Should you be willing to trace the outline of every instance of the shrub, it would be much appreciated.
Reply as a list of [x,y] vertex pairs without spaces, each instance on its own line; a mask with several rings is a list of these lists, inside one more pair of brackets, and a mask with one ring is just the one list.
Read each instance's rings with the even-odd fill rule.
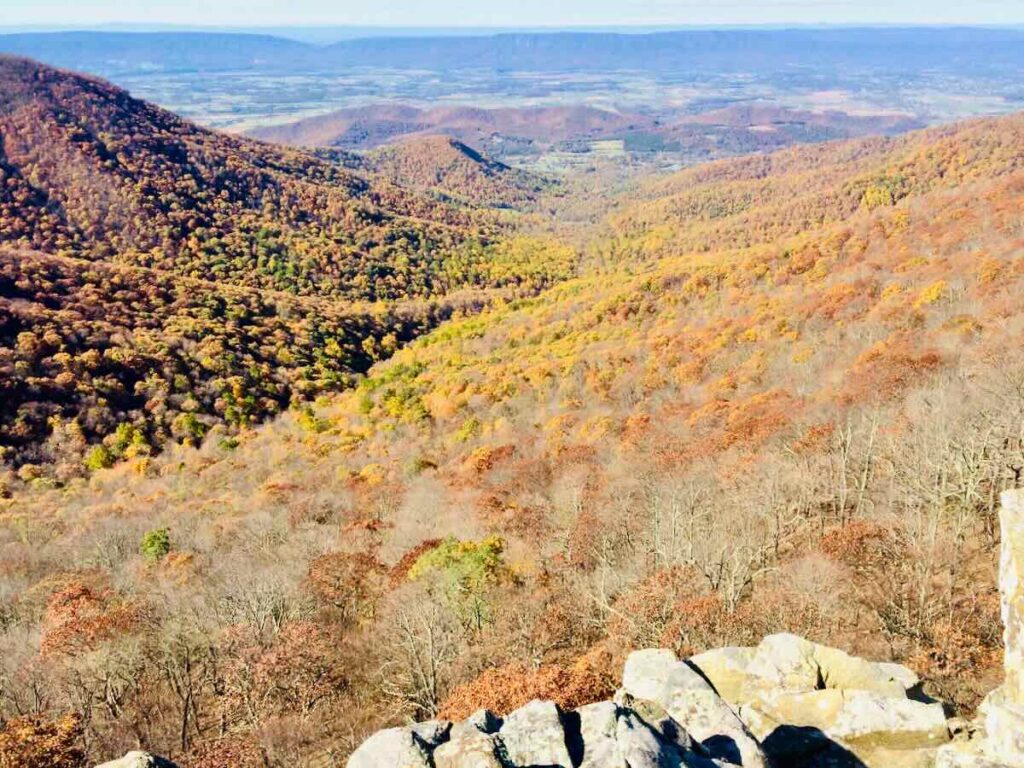
[[127,599],[107,588],[74,581],[53,593],[47,602],[40,641],[40,655],[44,657],[57,656],[67,656],[97,648],[101,644],[121,636],[137,632],[147,625],[149,617],[148,609],[139,602]]
[[206,427],[193,412],[184,412],[176,416],[172,423],[171,428],[172,434],[179,439],[189,444],[197,445],[202,439],[206,431]]
[[310,592],[320,600],[336,609],[342,622],[373,619],[376,601],[384,591],[388,570],[378,559],[374,552],[354,553],[327,553],[316,558],[311,562],[307,572],[306,583]]
[[103,445],[96,445],[89,451],[83,463],[88,471],[95,471],[112,467],[115,462],[115,457],[107,447]]
[[230,736],[196,745],[188,755],[187,765],[193,768],[264,768],[266,761],[263,749],[256,743],[246,738]]
[[457,585],[460,590],[475,592],[482,590],[487,586],[498,582],[506,570],[502,557],[505,545],[503,538],[496,536],[490,536],[479,542],[471,541],[460,541],[450,537],[446,539],[438,546],[422,554],[409,571],[409,580],[416,580],[433,571],[440,572],[450,577]]
[[554,701],[566,711],[611,697],[616,687],[616,671],[613,667],[611,653],[598,649],[583,656],[571,666],[546,665],[533,669],[521,662],[485,671],[474,680],[456,687],[442,704],[438,717],[461,721],[480,708],[485,708],[503,716],[535,699]]
[[168,554],[171,548],[169,532],[168,528],[160,528],[148,531],[144,536],[140,546],[140,550],[144,557],[153,562],[160,560]]

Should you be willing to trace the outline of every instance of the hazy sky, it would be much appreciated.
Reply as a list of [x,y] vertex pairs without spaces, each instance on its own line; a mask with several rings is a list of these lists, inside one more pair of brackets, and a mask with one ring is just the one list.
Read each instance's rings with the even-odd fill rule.
[[202,25],[298,25],[501,26],[671,25],[811,23],[945,23],[1024,24],[1024,0],[0,0],[0,25],[63,25],[74,26],[120,22]]

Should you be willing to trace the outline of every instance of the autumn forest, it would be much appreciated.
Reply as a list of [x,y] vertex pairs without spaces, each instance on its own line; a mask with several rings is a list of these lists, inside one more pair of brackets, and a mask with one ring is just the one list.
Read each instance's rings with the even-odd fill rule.
[[190,768],[338,767],[372,731],[412,720],[463,719],[483,707],[503,715],[538,697],[571,708],[611,697],[628,652],[658,646],[683,656],[785,632],[914,669],[927,692],[967,719],[1002,678],[1002,641],[997,584],[999,492],[1022,484],[1024,448],[1024,115],[956,121],[906,133],[776,147],[667,171],[544,173],[507,164],[450,136],[418,137],[367,150],[287,146],[205,129],[94,77],[0,56],[0,768],[85,767],[143,748]]

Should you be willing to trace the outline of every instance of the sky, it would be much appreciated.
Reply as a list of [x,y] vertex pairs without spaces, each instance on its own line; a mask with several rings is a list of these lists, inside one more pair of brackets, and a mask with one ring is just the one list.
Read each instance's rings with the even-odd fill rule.
[[1024,0],[376,0],[104,0],[0,0],[0,26],[75,27],[127,23],[215,26],[288,26],[333,25],[428,27],[650,26],[800,24],[1024,24]]

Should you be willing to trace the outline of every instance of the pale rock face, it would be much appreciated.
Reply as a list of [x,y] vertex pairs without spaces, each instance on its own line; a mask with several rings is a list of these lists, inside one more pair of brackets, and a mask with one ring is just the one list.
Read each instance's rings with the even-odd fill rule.
[[764,755],[757,741],[737,715],[700,673],[685,662],[678,660],[670,650],[657,649],[635,652],[628,657],[623,676],[623,689],[633,696],[651,700],[661,705],[673,719],[682,724],[693,738],[702,743],[712,756],[751,768],[761,768],[766,764]]
[[702,751],[701,747],[681,723],[674,719],[659,702],[635,697],[624,689],[620,689],[615,696],[614,702],[618,707],[617,716],[619,720],[634,718],[646,725],[660,740],[686,751]]
[[1024,766],[1024,705],[1013,703],[1006,699],[1006,689],[1000,688],[988,697],[985,703],[985,728],[987,737],[984,749],[986,756],[995,761],[1002,761],[1011,765]]
[[750,707],[767,716],[771,722],[802,727],[813,727],[825,731],[836,721],[844,707],[844,695],[842,691],[841,690],[781,691],[772,694],[765,693]]
[[841,711],[825,732],[847,744],[868,748],[911,749],[926,747],[935,748],[949,741],[949,734],[942,704],[927,704],[908,699],[886,697],[874,691],[843,691],[844,699]]
[[508,715],[500,731],[500,737],[508,761],[513,765],[532,766],[544,766],[548,768],[573,768],[565,738],[565,734],[559,709],[553,702],[535,700]]
[[366,741],[351,755],[347,764],[348,768],[430,768],[430,759],[428,749],[410,728],[393,728],[377,732]]
[[773,694],[787,691],[804,692],[820,688],[819,669],[814,657],[814,644],[795,635],[782,633],[765,637],[755,650],[753,657],[746,669],[747,675],[741,693],[743,701],[756,700],[763,693]]
[[1000,515],[1001,533],[1000,576],[1001,610],[1004,629],[1005,654],[1004,659],[1005,680],[1002,689],[1004,703],[1024,707],[1024,490],[1003,492]]
[[703,676],[708,679],[720,696],[728,702],[734,704],[739,702],[746,677],[746,670],[754,656],[755,648],[733,646],[710,650],[690,658],[689,663],[698,669]]
[[476,711],[464,721],[453,725],[450,731],[450,738],[454,740],[461,737],[477,733],[494,734],[500,730],[502,723],[502,719],[487,709],[482,709]]
[[410,731],[430,749],[448,740],[452,727],[452,723],[448,721],[435,720],[418,723],[410,727]]
[[435,749],[433,753],[433,767],[438,768],[503,768],[503,764],[498,755],[500,747],[494,736],[477,730],[472,732],[468,731]]
[[985,724],[987,735],[985,753],[988,758],[1010,764],[1024,764],[1024,491],[1015,490],[1002,493],[1000,516],[1001,533],[1000,576],[1001,611],[1004,628],[1004,684],[987,698],[985,705]]
[[764,744],[765,751],[779,763],[791,760],[811,749],[823,750],[814,759],[835,762],[852,760],[870,768],[916,768],[934,758],[934,750],[951,739],[941,705],[923,703],[907,697],[907,691],[920,683],[915,673],[900,665],[869,662],[792,635],[782,634],[766,637],[753,653],[740,694],[742,719]]
[[674,745],[665,743],[650,726],[634,713],[625,712],[617,719],[615,736],[620,763],[631,768],[665,768],[682,765],[682,752]]
[[905,691],[909,691],[919,685],[921,681],[918,675],[907,667],[899,664],[888,662],[879,662],[874,665],[886,678],[900,684]]
[[675,721],[657,703],[633,698],[624,692],[617,694],[617,702],[602,702],[582,707],[575,712],[580,718],[580,733],[583,751],[579,768],[708,768],[732,765],[712,758],[687,733],[683,726]]
[[922,747],[936,747],[948,741],[949,735],[944,712],[940,704],[927,704],[904,698],[889,697],[872,691],[825,689],[800,693],[782,693],[762,696],[756,707],[768,717],[770,722],[817,729],[849,746],[865,748],[914,749]]
[[739,697],[745,701],[755,700],[761,693],[775,694],[779,691],[806,691],[820,689],[837,689],[874,691],[892,697],[905,697],[907,690],[920,682],[915,673],[901,665],[889,663],[875,663],[851,656],[841,650],[817,644],[791,634],[779,634],[765,637],[753,653],[753,657],[745,669],[746,677]]
[[618,695],[629,708],[619,708],[615,728],[616,755],[609,768],[621,766],[628,768],[717,768],[736,764],[714,759],[695,743],[682,726],[665,713],[657,703],[633,699],[626,693]]
[[863,762],[870,766],[884,766],[884,768],[935,768],[936,758],[936,750],[932,748],[906,749],[896,749],[878,748],[878,749],[866,751]]
[[737,710],[737,714],[754,736],[762,743],[770,735],[782,724],[767,715],[760,709],[746,705],[741,705]]
[[907,689],[911,688],[919,682],[917,676],[908,668],[895,664],[881,664],[854,657],[840,650],[820,645],[814,644],[813,657],[818,666],[820,679],[826,688],[836,688],[846,690],[871,691],[892,698],[901,698],[906,696]]
[[681,664],[672,651],[667,649],[649,649],[631,653],[626,660],[623,676],[623,688],[635,697],[659,702],[664,696],[665,688],[708,688],[707,682],[685,664]]
[[176,768],[175,764],[165,759],[140,751],[133,751],[128,753],[122,758],[104,763],[99,765],[95,768]]
[[1012,766],[1005,763],[995,762],[984,756],[976,744],[957,744],[953,743],[942,748],[937,752],[934,761],[934,768],[1019,768],[1019,766]]
[[577,708],[576,713],[579,718],[580,738],[583,745],[582,761],[579,768],[628,768],[624,759],[619,752],[616,737],[619,709],[616,703],[609,701],[603,701]]

